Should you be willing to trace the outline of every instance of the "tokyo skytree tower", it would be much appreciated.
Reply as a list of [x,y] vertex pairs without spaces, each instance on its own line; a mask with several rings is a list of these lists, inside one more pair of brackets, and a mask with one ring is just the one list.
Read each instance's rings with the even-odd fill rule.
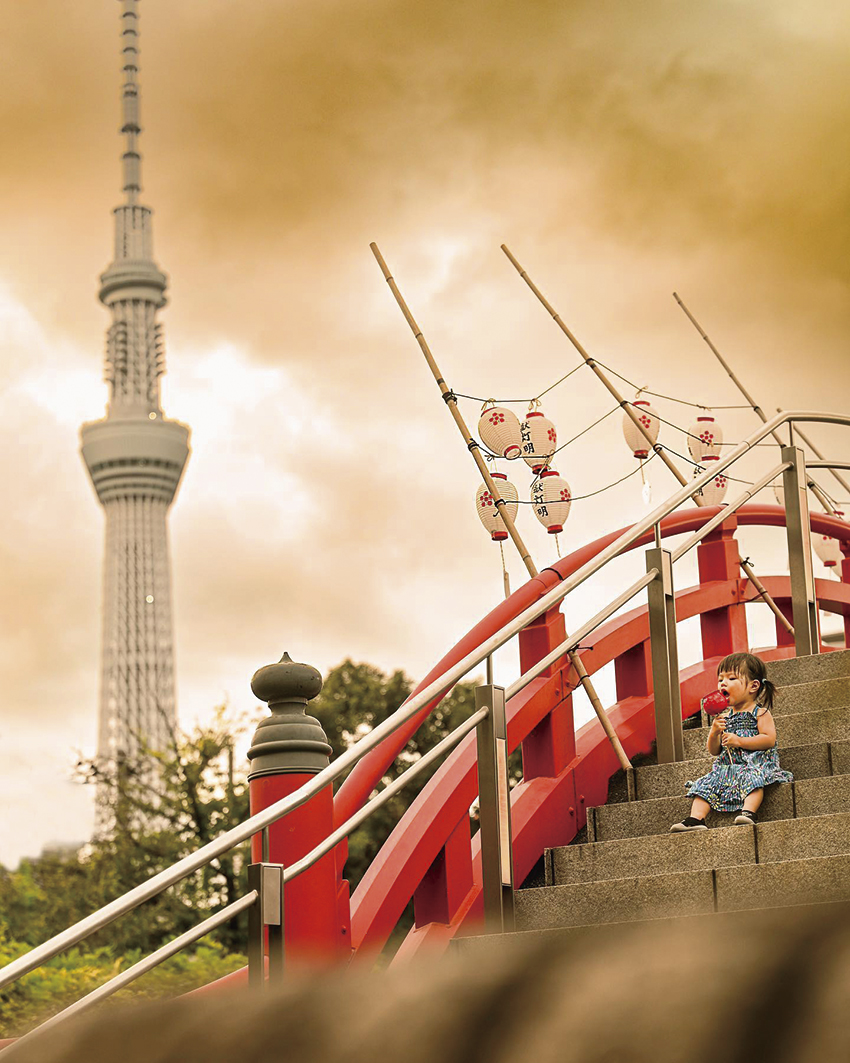
[[138,65],[139,47],[138,0],[118,0],[121,4],[123,176],[124,203],[115,209],[115,257],[100,279],[99,299],[111,312],[112,322],[107,331],[105,373],[109,394],[105,418],[81,426],[82,456],[106,518],[98,743],[98,760],[106,766],[137,757],[144,743],[154,749],[165,749],[175,722],[175,689],[170,566],[167,520],[189,453],[189,428],[165,418],[160,401],[160,378],[164,371],[163,335],[156,316],[165,304],[166,276],[153,261],[151,210],[138,202],[141,187]]

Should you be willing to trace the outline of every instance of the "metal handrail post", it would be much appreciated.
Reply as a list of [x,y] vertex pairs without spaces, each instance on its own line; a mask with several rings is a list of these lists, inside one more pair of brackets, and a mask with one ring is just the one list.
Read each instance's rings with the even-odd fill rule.
[[255,863],[248,866],[248,878],[249,890],[256,891],[257,899],[249,910],[248,951],[249,987],[259,991],[266,987],[265,965],[266,943],[268,938],[268,987],[273,988],[282,980],[284,969],[284,901],[283,864]]
[[658,764],[685,760],[684,751],[676,628],[675,602],[672,574],[672,559],[670,551],[656,547],[646,550],[647,571],[656,570],[656,576],[648,587],[648,601],[654,705],[656,727]]
[[494,934],[514,930],[513,860],[508,769],[507,736],[504,688],[490,684],[477,687],[475,693],[476,710],[487,709],[487,716],[477,726],[477,755],[483,894],[486,931]]
[[818,615],[815,597],[807,490],[807,472],[804,450],[794,446],[782,448],[781,455],[782,461],[790,464],[783,474],[786,516],[786,524],[792,599],[792,611],[795,636],[795,650],[797,657],[819,653]]

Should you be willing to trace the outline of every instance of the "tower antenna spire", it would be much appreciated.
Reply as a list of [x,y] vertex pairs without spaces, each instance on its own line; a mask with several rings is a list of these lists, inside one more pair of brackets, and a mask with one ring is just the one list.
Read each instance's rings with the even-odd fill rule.
[[158,268],[153,255],[151,210],[139,202],[141,190],[139,90],[139,0],[119,0],[122,65],[121,124],[124,199],[114,211],[114,255],[100,279],[99,297],[112,318],[106,336],[105,379],[109,388],[106,416],[81,426],[82,455],[106,520],[98,755],[106,780],[98,793],[98,832],[112,829],[110,803],[114,776],[122,762],[137,765],[151,785],[158,785],[156,764],[149,752],[167,749],[176,723],[170,557],[167,519],[189,455],[189,427],[165,416],[161,401],[160,381],[165,369],[164,339],[159,314],[166,304],[167,276]]
[[139,23],[138,0],[120,0],[122,5],[121,28],[123,82],[122,87],[122,123],[121,132],[125,138],[125,149],[122,157],[123,169],[123,189],[127,205],[136,205],[141,188],[141,158],[138,148],[138,140],[141,132],[140,117],[139,58]]

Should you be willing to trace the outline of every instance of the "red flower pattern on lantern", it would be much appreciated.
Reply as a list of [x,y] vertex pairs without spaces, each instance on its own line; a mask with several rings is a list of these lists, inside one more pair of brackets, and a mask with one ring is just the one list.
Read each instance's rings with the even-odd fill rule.
[[476,511],[481,522],[494,541],[503,541],[508,537],[504,522],[499,513],[499,509],[508,514],[512,520],[516,518],[518,507],[518,495],[515,485],[511,483],[503,473],[493,472],[492,476],[505,503],[503,507],[496,507],[494,495],[483,482],[476,493]]
[[521,440],[519,420],[509,408],[488,405],[483,411],[479,419],[478,429],[481,440],[494,454],[512,461],[521,455]]
[[700,463],[707,457],[718,457],[723,439],[723,433],[722,429],[708,409],[704,409],[689,429],[687,442],[690,454],[695,462]]
[[[643,460],[648,457],[650,447],[655,445],[658,436],[659,426],[658,415],[648,402],[636,396],[635,400],[628,404],[632,407],[632,411],[624,411],[623,420],[623,431],[627,443],[636,458]],[[632,412],[637,419],[636,423],[632,419]],[[643,432],[647,432],[649,440],[644,436]],[[643,431],[639,429],[638,424]]]

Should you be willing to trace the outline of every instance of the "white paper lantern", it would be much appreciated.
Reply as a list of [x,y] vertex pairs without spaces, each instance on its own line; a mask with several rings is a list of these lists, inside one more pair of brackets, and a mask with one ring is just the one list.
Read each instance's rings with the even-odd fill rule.
[[490,534],[493,541],[503,541],[509,537],[505,525],[498,512],[499,508],[504,508],[510,517],[515,520],[518,509],[518,493],[516,488],[503,473],[493,472],[491,476],[497,485],[499,493],[506,503],[506,507],[497,507],[492,494],[486,484],[481,485],[476,494],[476,508],[480,521]]
[[519,420],[514,412],[502,406],[490,406],[482,412],[478,425],[479,436],[487,448],[492,452],[509,460],[517,459],[521,453],[521,436]]
[[[829,536],[813,533],[812,541],[815,552],[826,568],[839,568],[843,560],[843,555],[839,541]],[[835,516],[844,517],[843,512],[835,510]]]
[[523,458],[536,474],[548,464],[557,446],[557,433],[554,425],[541,411],[531,411],[526,415],[526,419],[520,425]]
[[531,493],[536,517],[547,529],[550,534],[556,534],[562,531],[570,511],[571,503],[571,491],[568,483],[553,469],[544,469],[533,485]]
[[[716,506],[722,503],[728,488],[728,480],[725,472],[720,472],[701,489],[702,504],[706,506]],[[708,455],[704,461],[704,471],[709,471],[713,463],[720,461],[719,457]],[[699,469],[695,469],[694,476],[698,476],[702,474]]]
[[[624,412],[623,423],[623,429],[625,440],[636,458],[643,459],[648,457],[650,446],[646,439],[636,426],[627,412]],[[640,422],[648,433],[653,445],[657,441],[660,424],[657,413],[647,400],[636,399],[631,405]]]
[[723,435],[722,430],[710,413],[704,411],[689,428],[688,447],[693,460],[701,464],[707,456],[719,456]]

